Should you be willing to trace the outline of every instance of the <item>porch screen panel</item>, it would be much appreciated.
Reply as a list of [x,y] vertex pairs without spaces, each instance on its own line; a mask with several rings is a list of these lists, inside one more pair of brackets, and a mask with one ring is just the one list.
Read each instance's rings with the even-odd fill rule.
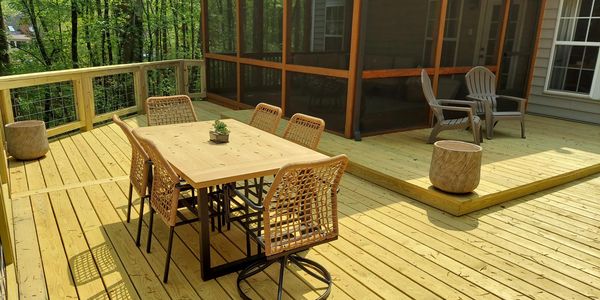
[[346,108],[347,88],[348,83],[347,79],[325,76],[292,72],[287,72],[287,78],[289,86],[286,104],[286,117],[290,117],[295,113],[302,113],[312,115],[321,118],[325,120],[327,129],[340,133],[344,133]]
[[[412,69],[429,68],[434,66],[437,31],[439,24],[439,16],[441,8],[441,1],[407,0],[400,1],[394,0],[368,1],[366,20],[366,34],[364,62],[364,69],[370,71],[396,69]],[[429,122],[429,108],[423,96],[420,80],[416,77],[388,77],[390,78],[363,79],[359,130],[365,134],[382,132],[394,130],[427,127]]]
[[363,95],[360,110],[360,128],[363,133],[370,133],[381,132],[399,129],[421,128],[428,126],[429,116],[429,108],[423,94],[420,78],[416,77],[404,77],[402,78],[391,78],[363,80]]
[[499,42],[499,37],[503,20],[504,4],[504,0],[483,0],[479,1],[461,0],[449,0],[444,34],[441,67],[448,67],[469,66],[486,65],[495,65],[497,61],[497,57]]
[[241,102],[246,104],[255,106],[259,103],[264,102],[277,106],[281,106],[281,70],[260,67],[248,65],[242,65],[241,69],[242,73],[242,97]]
[[282,61],[283,11],[283,0],[246,0],[240,2],[242,13],[242,50],[241,54],[243,57],[278,62]]
[[211,59],[207,59],[207,91],[236,101],[237,95],[237,76],[236,63]]
[[349,63],[353,2],[353,0],[315,0],[311,1],[301,0],[291,0],[289,16],[289,26],[290,52],[288,56],[288,63],[293,64],[338,69],[348,69]]
[[236,0],[208,0],[208,11],[206,15],[208,19],[208,52],[229,55],[236,55],[236,43],[237,39],[236,34]]
[[537,28],[537,22],[540,10],[541,0],[512,0],[511,5],[505,40],[502,62],[499,77],[499,90],[501,94],[524,97],[526,92],[529,75],[529,70],[532,58],[532,54],[537,33],[535,29]]
[[433,67],[434,63],[435,41],[439,21],[440,1],[406,0],[401,1],[395,0],[368,1],[365,50],[364,65],[365,70],[393,69],[408,68]]

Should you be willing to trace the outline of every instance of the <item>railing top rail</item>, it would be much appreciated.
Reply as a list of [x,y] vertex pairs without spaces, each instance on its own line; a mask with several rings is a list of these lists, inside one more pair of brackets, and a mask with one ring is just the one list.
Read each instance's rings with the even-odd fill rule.
[[83,74],[91,74],[109,71],[133,69],[143,67],[163,66],[174,65],[184,62],[202,62],[202,60],[180,59],[176,59],[174,60],[170,60],[150,62],[146,62],[114,65],[93,67],[74,69],[52,71],[48,71],[24,74],[4,76],[0,77],[0,84],[9,84],[13,82],[39,78],[58,77],[64,77]]

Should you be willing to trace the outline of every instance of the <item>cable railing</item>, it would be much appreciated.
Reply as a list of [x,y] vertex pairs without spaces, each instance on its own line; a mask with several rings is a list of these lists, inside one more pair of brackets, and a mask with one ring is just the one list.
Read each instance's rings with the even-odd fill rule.
[[[48,138],[79,129],[84,131],[91,130],[95,124],[109,120],[113,114],[122,115],[144,112],[143,101],[150,96],[184,94],[194,98],[206,98],[206,70],[204,60],[181,60],[174,60],[128,64],[14,75],[0,77],[0,96],[1,126],[18,121],[27,120],[43,120],[46,124]],[[0,173],[3,184],[7,182],[8,178],[6,162],[7,157],[3,146],[0,156]],[[4,131],[0,129],[0,142],[4,146]]]

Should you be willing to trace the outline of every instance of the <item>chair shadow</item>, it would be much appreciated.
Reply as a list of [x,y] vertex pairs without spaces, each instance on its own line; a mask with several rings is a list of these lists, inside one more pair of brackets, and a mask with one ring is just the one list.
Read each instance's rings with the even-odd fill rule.
[[115,261],[110,250],[109,246],[105,244],[98,245],[90,250],[85,251],[77,255],[70,260],[74,282],[77,285],[82,285],[100,278],[100,274],[105,274],[113,272],[117,269]]

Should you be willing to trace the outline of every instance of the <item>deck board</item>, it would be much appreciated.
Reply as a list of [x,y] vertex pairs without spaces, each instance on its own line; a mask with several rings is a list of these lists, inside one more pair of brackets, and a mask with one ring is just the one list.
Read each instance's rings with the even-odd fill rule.
[[[600,130],[597,126],[535,116],[527,115],[527,139],[518,138],[518,122],[500,122],[496,129],[498,133],[493,140],[486,140],[482,143],[483,155],[480,184],[472,194],[456,195],[442,192],[432,187],[429,177],[429,171],[432,149],[432,145],[426,144],[430,129],[424,129],[393,133],[363,138],[360,143],[329,133],[324,134],[318,150],[328,155],[347,154],[350,160],[349,172],[355,175],[389,188],[455,215],[461,215],[523,196],[600,172]],[[468,141],[471,137],[468,131],[453,130],[444,132],[440,135],[440,139],[455,139]],[[222,112],[222,117],[246,121],[250,118],[251,110]],[[280,135],[287,121],[282,121],[279,130]]]
[[[305,254],[326,266],[334,278],[332,299],[495,299],[502,298],[577,299],[600,297],[600,174],[457,217],[347,173],[343,180],[339,198],[340,238],[336,241],[313,248]],[[151,254],[135,246],[134,240],[139,212],[139,199],[134,201],[131,223],[126,223],[126,212],[130,147],[119,128],[109,124],[85,133],[75,133],[51,140],[50,153],[42,160],[25,163],[10,160],[12,196],[11,200],[21,298],[61,298],[73,297],[103,299],[181,299],[237,299],[236,273],[203,283],[200,277],[198,231],[197,223],[178,227],[174,241],[169,284],[162,284],[162,277],[168,228],[156,220]],[[553,176],[568,167],[576,167],[599,156],[593,151],[600,143],[578,144],[584,135],[578,133],[563,141],[571,144],[566,157],[560,152],[552,151],[541,159],[538,154],[549,150],[547,146],[521,141],[528,148],[522,152],[531,159],[512,160],[510,154],[490,142],[489,170],[495,170],[498,184],[490,182],[482,186],[482,193],[525,182],[535,176]],[[236,227],[222,234],[214,233],[211,245],[212,263],[217,264],[244,256],[245,247],[243,231]],[[294,269],[286,274],[285,299],[314,299],[319,291],[316,282]],[[406,134],[406,139],[419,141],[418,145],[409,144],[396,152],[394,136],[380,138],[381,147],[369,145],[359,149],[400,157],[427,151],[431,146],[421,144],[419,133]],[[277,266],[272,266],[252,280],[249,294],[256,298],[272,298],[276,292]],[[414,154],[412,162],[404,165],[398,158],[386,165],[376,161],[374,152],[367,152],[365,162],[373,163],[383,170],[393,170],[396,165],[414,173],[414,183],[426,184],[417,170],[426,164],[428,154]],[[210,103],[195,103],[203,119],[213,118],[228,110]],[[561,164],[541,171],[519,172],[524,161],[537,168],[551,161]],[[527,129],[535,137],[535,125],[548,126],[549,121],[535,117]],[[131,125],[146,124],[143,115],[125,120]],[[345,142],[338,147],[352,151],[357,142]],[[511,130],[498,134],[498,139],[513,138]],[[328,134],[324,139],[325,144],[333,144],[338,139]],[[147,217],[143,226],[142,245],[146,243]],[[576,123],[575,131],[587,127]],[[565,128],[556,132],[569,133]]]

